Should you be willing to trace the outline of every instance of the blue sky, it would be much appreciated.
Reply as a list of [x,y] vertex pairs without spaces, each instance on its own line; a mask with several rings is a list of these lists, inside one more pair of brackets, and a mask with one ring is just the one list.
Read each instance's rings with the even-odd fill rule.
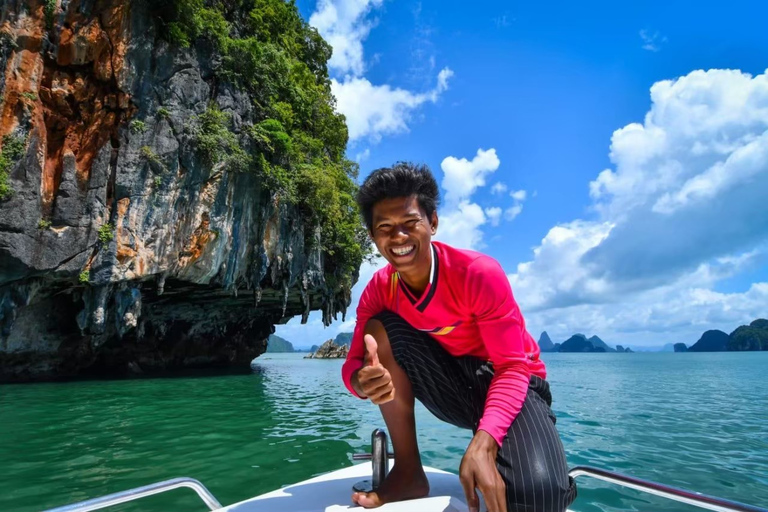
[[[480,2],[471,6],[459,1],[300,0],[300,12],[335,48],[330,68],[339,111],[347,115],[350,132],[349,157],[360,161],[362,178],[372,170],[403,159],[429,164],[443,188],[444,200],[438,239],[487,253],[499,260],[507,272],[533,336],[546,329],[556,342],[575,332],[599,335],[609,343],[649,347],[671,342],[693,343],[706,328],[730,330],[768,312],[768,207],[763,199],[768,193],[768,32],[764,28],[768,5],[760,1],[703,2]],[[352,327],[360,283],[346,322],[323,329],[317,314],[303,327],[296,319],[276,331],[300,347],[322,341]],[[365,265],[360,280],[367,281],[373,270]]]

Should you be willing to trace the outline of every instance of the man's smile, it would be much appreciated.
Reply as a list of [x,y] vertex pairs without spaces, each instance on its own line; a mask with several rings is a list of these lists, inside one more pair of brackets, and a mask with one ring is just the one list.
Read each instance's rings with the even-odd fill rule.
[[397,256],[404,256],[410,254],[415,249],[415,245],[405,245],[407,246],[398,247],[394,247],[390,250]]

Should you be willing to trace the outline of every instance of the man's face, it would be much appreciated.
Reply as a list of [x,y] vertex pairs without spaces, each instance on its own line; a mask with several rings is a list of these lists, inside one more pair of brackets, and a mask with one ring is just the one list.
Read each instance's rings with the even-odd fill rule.
[[430,242],[437,229],[437,214],[433,213],[432,218],[428,218],[424,210],[419,207],[417,196],[413,196],[385,199],[378,202],[373,206],[371,236],[379,251],[398,272],[405,273],[423,273],[428,274],[430,269]]

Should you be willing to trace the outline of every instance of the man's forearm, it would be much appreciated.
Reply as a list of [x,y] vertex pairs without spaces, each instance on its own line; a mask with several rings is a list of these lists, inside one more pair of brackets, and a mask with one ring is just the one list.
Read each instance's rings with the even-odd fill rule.
[[530,378],[530,374],[526,365],[516,365],[515,366],[498,369],[489,387],[483,414],[479,423],[479,429],[487,432],[494,438],[499,446],[512,423],[522,408],[527,394]]

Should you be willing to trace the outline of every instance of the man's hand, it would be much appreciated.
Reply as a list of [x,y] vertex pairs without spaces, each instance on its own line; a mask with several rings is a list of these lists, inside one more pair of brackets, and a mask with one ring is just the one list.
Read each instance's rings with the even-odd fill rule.
[[363,366],[352,375],[352,385],[360,396],[369,398],[373,404],[380,405],[386,403],[394,399],[395,395],[395,391],[391,376],[389,372],[379,361],[377,350],[378,346],[373,336],[369,335],[365,335],[364,340],[366,353]]
[[484,498],[488,512],[507,512],[506,493],[506,486],[496,466],[496,457],[498,450],[498,445],[491,435],[482,430],[478,430],[469,445],[461,462],[459,473],[462,486],[464,490],[470,512],[479,512],[479,500],[475,489],[479,489]]

